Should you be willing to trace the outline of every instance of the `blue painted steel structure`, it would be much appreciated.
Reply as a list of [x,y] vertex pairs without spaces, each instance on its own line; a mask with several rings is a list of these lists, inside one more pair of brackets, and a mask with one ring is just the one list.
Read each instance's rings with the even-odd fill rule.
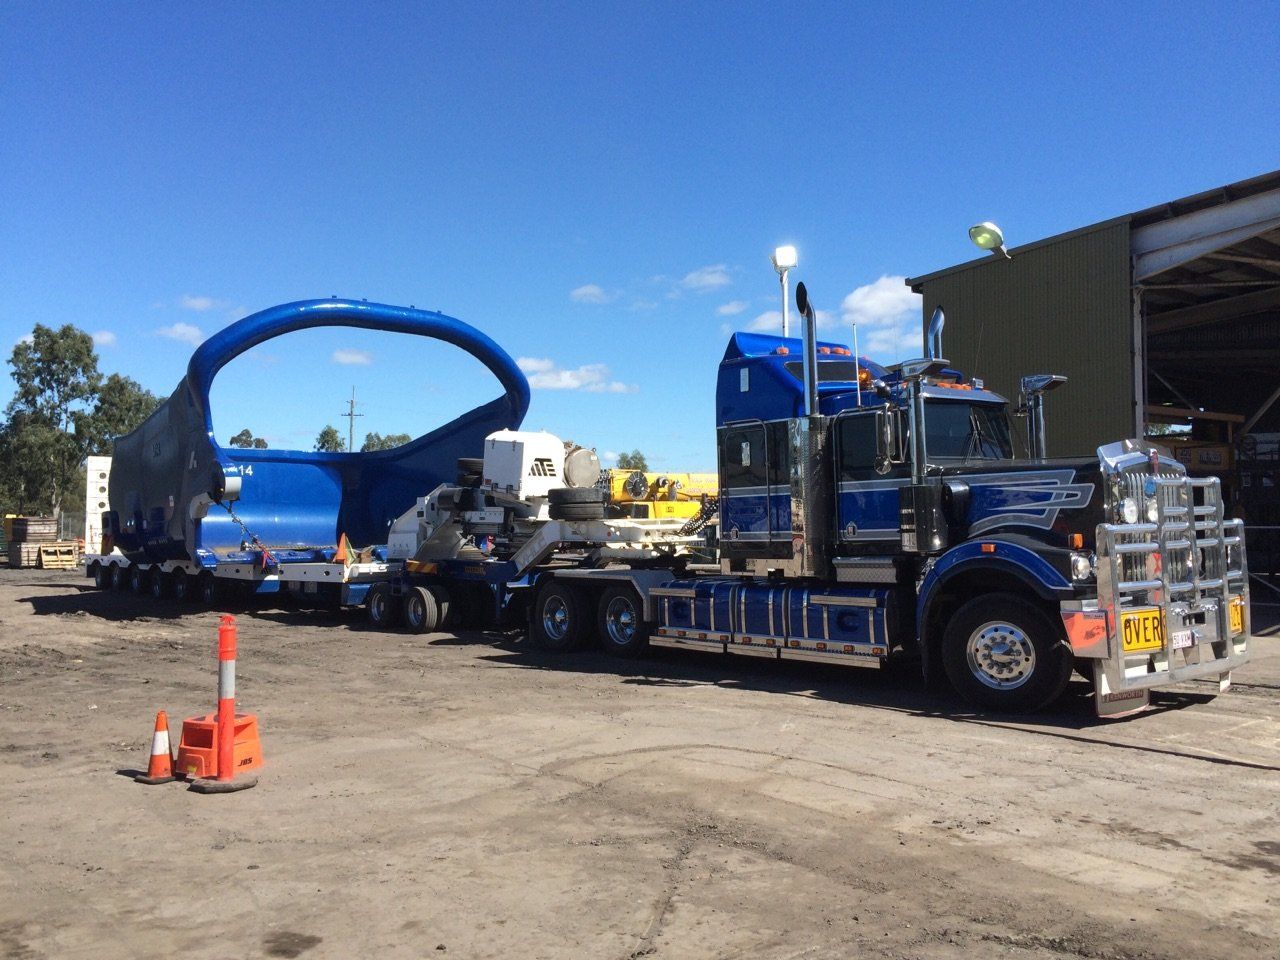
[[[140,428],[116,441],[109,493],[115,542],[131,559],[192,559],[214,567],[219,559],[244,559],[244,533],[224,507],[212,501],[211,489],[231,478],[241,481],[240,496],[232,507],[247,528],[282,561],[329,557],[342,533],[356,546],[382,544],[391,522],[411,506],[416,497],[455,477],[457,459],[478,456],[489,432],[520,426],[530,401],[528,382],[514,361],[496,342],[469,324],[440,313],[362,301],[331,299],[302,301],[273,307],[242,319],[209,338],[192,355],[185,378],[172,395]],[[341,326],[419,335],[453,344],[480,360],[495,376],[505,391],[499,397],[395,450],[341,453],[223,448],[216,440],[209,394],[215,375],[231,360],[260,343],[301,329]]]

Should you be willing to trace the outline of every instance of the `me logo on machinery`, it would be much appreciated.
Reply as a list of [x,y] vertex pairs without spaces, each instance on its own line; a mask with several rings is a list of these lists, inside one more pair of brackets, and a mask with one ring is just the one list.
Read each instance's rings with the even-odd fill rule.
[[556,472],[555,467],[550,457],[538,457],[533,460],[529,474],[529,476],[546,477],[556,477]]

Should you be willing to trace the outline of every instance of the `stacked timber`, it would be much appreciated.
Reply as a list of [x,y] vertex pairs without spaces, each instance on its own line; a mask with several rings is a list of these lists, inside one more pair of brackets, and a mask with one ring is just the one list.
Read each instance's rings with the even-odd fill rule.
[[[8,525],[11,531],[8,541],[8,559],[10,568],[38,567],[44,565],[45,553],[49,554],[48,567],[61,569],[73,567],[78,557],[77,545],[74,541],[62,542],[57,541],[58,527],[56,519],[49,517],[14,517]],[[68,545],[73,559],[71,564],[65,566]]]

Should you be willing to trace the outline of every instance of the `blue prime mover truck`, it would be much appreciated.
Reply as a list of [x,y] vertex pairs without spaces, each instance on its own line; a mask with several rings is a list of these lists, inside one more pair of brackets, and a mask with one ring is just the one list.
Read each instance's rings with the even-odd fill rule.
[[[546,651],[568,651],[593,640],[619,656],[635,657],[650,646],[878,668],[897,660],[917,662],[926,678],[946,679],[962,697],[981,708],[1017,712],[1040,709],[1063,693],[1074,668],[1093,683],[1099,716],[1121,716],[1146,708],[1151,689],[1201,677],[1229,687],[1231,671],[1248,660],[1249,591],[1242,522],[1226,517],[1217,479],[1193,479],[1169,454],[1139,438],[1105,444],[1093,458],[1045,458],[1044,396],[1064,378],[1036,375],[1022,380],[1027,456],[1017,457],[1008,401],[942,359],[942,311],[934,314],[922,358],[886,367],[818,337],[804,284],[797,291],[805,338],[734,333],[718,368],[715,415],[720,498],[692,521],[663,524],[620,516],[608,505],[594,456],[548,435],[518,431],[528,396],[496,353],[489,357],[509,388],[506,408],[493,410],[461,460],[435,464],[413,500],[380,504],[388,535],[361,551],[364,563],[333,557],[334,528],[325,556],[297,555],[345,602],[364,602],[373,624],[428,632],[472,614],[480,623],[519,622]],[[250,496],[256,478],[221,461],[202,496],[208,505]],[[268,572],[269,545],[245,540],[227,561]],[[90,559],[101,581],[108,557]]]

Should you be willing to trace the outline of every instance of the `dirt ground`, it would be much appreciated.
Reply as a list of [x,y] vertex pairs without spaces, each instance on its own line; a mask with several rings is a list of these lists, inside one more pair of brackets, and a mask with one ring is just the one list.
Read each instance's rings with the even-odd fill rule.
[[1232,693],[1193,683],[1161,696],[1155,711],[1130,721],[1096,722],[1082,683],[1055,710],[1027,721],[976,717],[901,676],[663,651],[629,665],[592,651],[552,660],[508,636],[372,633],[359,615],[271,609],[240,612],[240,707],[259,713],[267,762],[257,788],[229,796],[198,796],[179,784],[145,787],[116,772],[145,765],[154,711],[179,719],[214,707],[216,614],[93,591],[79,574],[0,570],[0,958],[601,958],[1036,958],[1277,957],[1280,946],[1280,637],[1260,638]]

